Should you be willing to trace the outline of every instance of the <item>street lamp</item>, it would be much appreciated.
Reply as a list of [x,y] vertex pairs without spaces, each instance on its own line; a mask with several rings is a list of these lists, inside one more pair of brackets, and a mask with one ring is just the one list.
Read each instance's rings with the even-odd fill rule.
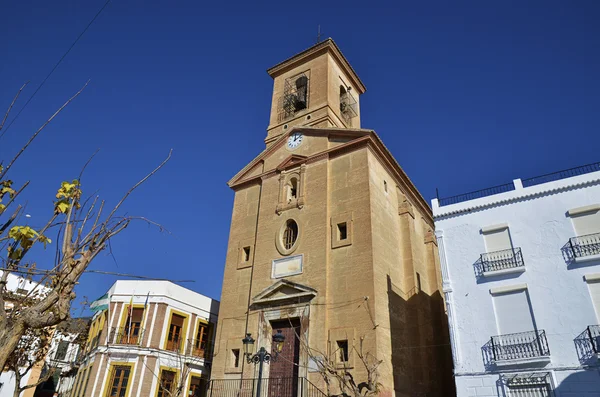
[[260,347],[257,353],[254,353],[254,343],[255,341],[249,332],[242,340],[245,354],[248,363],[259,364],[259,370],[257,386],[257,397],[260,397],[261,393],[262,379],[263,363],[269,363],[271,360],[276,361],[279,354],[282,350],[285,339],[285,337],[280,329],[276,333],[273,338],[274,355],[266,351],[265,347]]

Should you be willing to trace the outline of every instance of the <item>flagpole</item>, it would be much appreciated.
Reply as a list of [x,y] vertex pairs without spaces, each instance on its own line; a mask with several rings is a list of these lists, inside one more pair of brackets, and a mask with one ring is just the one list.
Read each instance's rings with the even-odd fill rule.
[[145,323],[147,316],[147,312],[149,296],[150,291],[148,291],[144,306],[144,310],[142,322],[140,326],[141,327],[143,327],[141,332],[141,336],[139,341],[138,342],[139,345],[141,346],[143,343],[143,338],[145,331]]
[[134,290],[131,298],[129,307],[128,312],[129,310],[128,317],[129,315],[128,334],[127,342],[129,345],[130,340],[131,330],[132,317],[133,311],[133,300],[135,292],[135,290]]

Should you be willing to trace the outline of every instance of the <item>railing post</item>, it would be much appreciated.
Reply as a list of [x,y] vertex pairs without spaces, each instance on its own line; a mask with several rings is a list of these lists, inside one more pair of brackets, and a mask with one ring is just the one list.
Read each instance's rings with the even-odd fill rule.
[[593,351],[597,354],[598,352],[598,350],[595,343],[594,344],[594,339],[592,334],[590,326],[589,327],[588,325],[587,330],[589,336]]
[[569,240],[569,244],[572,252],[573,254],[573,258],[576,258],[576,254],[573,246],[572,239],[571,237]]
[[494,360],[495,361],[497,361],[496,352],[494,341],[494,339],[492,336],[491,341],[492,352]]

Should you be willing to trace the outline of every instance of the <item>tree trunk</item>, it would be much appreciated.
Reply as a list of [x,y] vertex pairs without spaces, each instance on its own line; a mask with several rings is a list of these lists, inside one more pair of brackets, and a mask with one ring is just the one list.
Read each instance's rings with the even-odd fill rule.
[[22,322],[17,323],[19,324],[8,324],[8,326],[3,329],[0,329],[0,369],[4,369],[7,361],[10,355],[13,354],[16,349],[21,338],[24,334],[24,326]]

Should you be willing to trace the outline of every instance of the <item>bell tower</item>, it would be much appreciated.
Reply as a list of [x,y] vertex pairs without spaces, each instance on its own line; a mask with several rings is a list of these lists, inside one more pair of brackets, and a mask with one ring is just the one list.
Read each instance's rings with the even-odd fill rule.
[[360,128],[360,114],[359,97],[365,92],[366,88],[333,40],[329,38],[290,58],[272,67],[267,71],[274,80],[270,119],[265,142],[268,146],[291,127],[304,125],[317,127]]

